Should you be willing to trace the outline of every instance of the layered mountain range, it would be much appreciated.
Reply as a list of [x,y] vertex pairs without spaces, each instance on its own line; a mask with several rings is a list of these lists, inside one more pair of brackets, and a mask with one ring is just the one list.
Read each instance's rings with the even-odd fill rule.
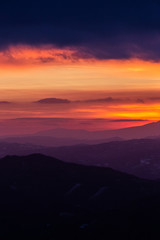
[[[126,239],[142,239],[143,235],[152,233],[152,238],[158,232],[159,228],[155,226],[156,220],[150,220],[157,217],[160,210],[158,199],[160,199],[160,183],[142,179],[107,168],[83,166],[69,163],[65,163],[57,159],[38,154],[33,154],[25,157],[8,156],[0,160],[0,235],[2,239],[8,239],[12,238],[21,239],[61,239],[65,236],[70,236],[70,239],[95,239],[99,238],[104,239],[108,238],[113,239],[121,238]],[[145,224],[150,225],[147,229]],[[148,202],[150,207],[148,209]]]

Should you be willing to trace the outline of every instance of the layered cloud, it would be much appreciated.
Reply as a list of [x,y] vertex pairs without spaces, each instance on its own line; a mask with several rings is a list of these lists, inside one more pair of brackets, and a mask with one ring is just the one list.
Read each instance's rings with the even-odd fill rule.
[[[54,125],[54,120],[52,119],[57,119],[56,123],[58,127],[63,127],[63,125],[72,127],[71,122],[77,122],[68,120],[71,119],[83,119],[83,121],[78,121],[74,127],[78,127],[88,129],[101,128],[116,128],[120,127],[133,126],[139,124],[143,124],[143,122],[152,121],[158,121],[160,114],[160,100],[158,96],[158,92],[150,95],[145,92],[142,94],[134,93],[123,96],[123,93],[113,93],[113,96],[109,95],[104,98],[104,92],[100,98],[100,93],[93,92],[95,93],[88,93],[85,98],[78,99],[68,98],[62,94],[60,99],[55,93],[55,97],[42,98],[32,102],[29,98],[26,103],[26,101],[14,101],[14,104],[5,104],[10,101],[1,101],[0,116],[1,119],[7,119],[21,118],[26,119],[28,123],[30,118],[33,121],[41,119],[41,124],[44,119],[44,123]],[[91,124],[90,119],[95,119]],[[69,124],[65,123],[65,118],[68,123]],[[60,119],[60,123],[58,123],[58,119]],[[25,128],[25,125],[20,127]],[[101,124],[103,121],[103,127]],[[96,96],[98,98],[93,98]],[[64,119],[64,122],[61,120]],[[77,92],[77,96],[79,95]]]
[[[41,0],[37,1],[23,1],[15,0],[13,2],[7,0],[1,4],[0,13],[0,48],[4,50],[13,45],[28,45],[32,46],[53,45],[60,49],[67,48],[74,48],[78,49],[78,54],[83,58],[88,58],[92,57],[100,59],[118,59],[141,58],[147,60],[160,61],[160,17],[159,13],[160,9],[160,4],[156,1],[135,1],[131,3],[127,1],[96,1],[94,2],[89,0],[76,2],[72,1],[56,1],[46,0],[45,2]],[[53,60],[54,57],[42,57],[41,61],[45,63]]]
[[[160,115],[160,93],[160,49],[160,4],[156,1],[121,1],[117,0],[109,1],[70,1],[36,0],[12,1],[6,0],[1,3],[0,10],[0,78],[1,100],[0,118],[36,118],[56,118],[54,124],[58,126],[59,118],[62,126],[65,121],[69,122],[67,126],[72,126],[73,121],[63,119],[81,118],[86,119],[73,125],[89,128],[100,127],[100,119],[108,119],[103,121],[103,129],[108,123],[129,126],[145,120],[158,120]],[[28,119],[22,128],[28,124]],[[15,104],[7,104],[12,101]],[[49,119],[46,123],[51,124]],[[90,121],[87,119],[95,119]]]
[[[29,45],[16,45],[18,46],[11,45],[13,46],[9,46],[5,49],[1,49],[0,52],[0,64],[17,65],[38,65],[42,64],[45,65],[50,64],[55,65],[59,64],[60,65],[67,64],[71,64],[79,62],[79,63],[84,62],[83,57],[83,53],[80,52],[80,50],[73,48],[56,48],[56,46],[52,45],[31,46]],[[91,60],[91,55],[90,58]]]
[[[102,98],[81,100],[72,100],[72,101],[67,99],[53,98],[47,98],[41,99],[37,101],[35,101],[35,103],[46,104],[64,104],[68,103],[81,104],[88,104],[92,105],[97,104],[112,104],[114,105],[126,103],[131,104],[142,104],[146,102],[143,99],[139,98],[131,99],[133,98],[121,98],[105,97],[107,98]],[[154,99],[150,98],[148,99],[152,100]]]

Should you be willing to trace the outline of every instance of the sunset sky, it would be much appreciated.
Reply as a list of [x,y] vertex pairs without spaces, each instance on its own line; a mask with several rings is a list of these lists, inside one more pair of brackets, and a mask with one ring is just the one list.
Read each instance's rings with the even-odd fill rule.
[[[16,130],[20,124],[22,128],[31,121],[30,127],[34,130],[35,122],[40,121],[36,130],[43,128],[63,127],[72,128],[82,128],[90,130],[118,128],[139,125],[160,120],[160,25],[160,4],[153,1],[136,1],[128,3],[127,1],[97,2],[89,1],[64,1],[56,2],[48,0],[44,1],[18,1],[1,3],[0,10],[0,119],[2,128],[14,125],[14,119],[21,119],[21,124],[17,123]],[[47,124],[49,118],[51,124]],[[69,123],[64,122],[65,118]]]

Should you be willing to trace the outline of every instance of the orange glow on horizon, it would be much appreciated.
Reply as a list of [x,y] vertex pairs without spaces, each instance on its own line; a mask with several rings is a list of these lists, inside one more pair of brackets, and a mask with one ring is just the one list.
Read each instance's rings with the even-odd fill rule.
[[[73,48],[59,49],[54,46],[47,46],[35,47],[18,45],[20,46],[11,46],[7,49],[0,52],[0,101],[10,101],[15,103],[10,105],[1,105],[0,118],[33,117],[84,118],[88,119],[92,118],[123,119],[140,119],[144,120],[155,121],[160,119],[160,100],[159,96],[160,90],[160,63],[156,62],[151,62],[137,59],[123,60],[103,60],[97,59],[91,56],[87,58],[83,58],[83,51]],[[67,105],[33,105],[33,102],[47,97],[54,98],[68,99],[72,102]],[[88,104],[85,100],[104,99],[108,97],[113,98],[113,102],[90,101]],[[127,124],[133,125],[132,122]]]
[[160,89],[160,63],[150,62],[136,59],[124,60],[102,60],[93,58],[83,59],[76,49],[59,49],[48,46],[39,47],[19,46],[15,47],[13,46],[8,49],[0,52],[0,87],[4,89],[40,89],[69,90],[102,90],[106,89],[108,91],[131,90],[141,90]]

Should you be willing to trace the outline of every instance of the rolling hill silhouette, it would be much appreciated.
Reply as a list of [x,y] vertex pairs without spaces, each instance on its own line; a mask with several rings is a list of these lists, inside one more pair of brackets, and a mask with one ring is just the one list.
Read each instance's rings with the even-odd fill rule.
[[[137,218],[141,217],[143,221],[143,216],[139,211],[139,205],[142,201],[147,203],[148,199],[154,200],[156,195],[160,193],[160,183],[142,179],[107,168],[83,166],[62,162],[56,159],[39,154],[33,154],[25,157],[11,156],[7,156],[0,161],[0,236],[4,239],[8,239],[12,236],[18,239],[64,239],[64,237],[72,239],[104,239],[108,237],[111,239],[117,239],[117,237],[123,237],[123,239],[128,239],[128,233],[133,236],[129,239],[134,239],[135,235],[135,227],[137,223]],[[144,230],[141,232],[138,225],[136,233],[140,238]],[[142,223],[141,231],[144,227]],[[154,228],[151,224],[150,229]]]
[[94,166],[108,167],[140,177],[151,179],[160,179],[160,139],[136,139],[138,140],[119,141],[93,145],[78,145],[74,146],[54,147],[46,147],[27,144],[10,143],[4,142],[0,142],[0,156],[1,158],[7,155],[26,155],[35,153],[39,153],[58,158],[66,162],[70,162],[78,164]]

